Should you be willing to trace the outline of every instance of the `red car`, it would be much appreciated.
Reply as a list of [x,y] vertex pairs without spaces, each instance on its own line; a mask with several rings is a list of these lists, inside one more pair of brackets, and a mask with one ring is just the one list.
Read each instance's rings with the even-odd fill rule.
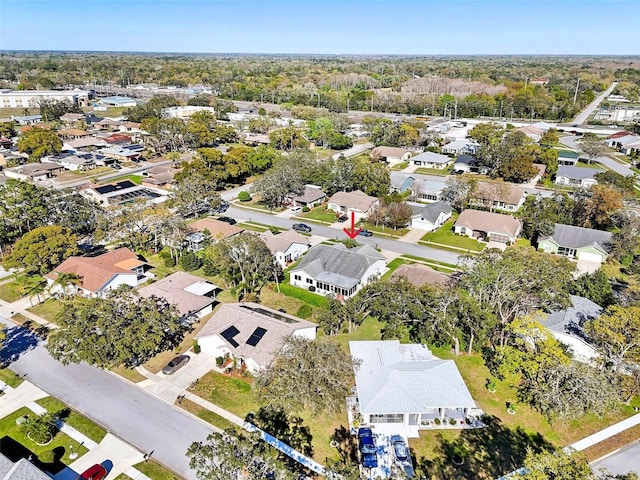
[[91,467],[78,476],[76,480],[103,480],[107,475],[107,471],[101,464],[96,464]]

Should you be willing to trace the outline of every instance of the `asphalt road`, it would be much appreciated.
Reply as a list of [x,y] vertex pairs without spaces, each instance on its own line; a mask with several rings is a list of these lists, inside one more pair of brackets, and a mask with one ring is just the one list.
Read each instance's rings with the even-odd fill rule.
[[582,124],[586,122],[589,117],[606,97],[608,97],[615,88],[619,82],[613,82],[610,87],[601,94],[592,102],[581,112],[575,117],[573,123],[578,124]]
[[199,421],[114,375],[85,364],[75,364],[64,366],[50,356],[37,337],[0,316],[0,322],[8,326],[7,338],[0,352],[0,358],[4,361],[8,360],[12,370],[21,375],[27,375],[27,379],[116,435],[144,452],[153,452],[152,457],[187,479],[196,480],[195,474],[189,467],[185,453],[192,442],[204,440],[212,430]]
[[640,442],[637,441],[602,459],[591,464],[592,469],[598,474],[600,468],[605,468],[612,473],[617,475],[626,474],[633,471],[640,474]]
[[[402,254],[408,254],[452,264],[456,265],[460,255],[453,252],[428,247],[399,241],[374,234],[372,237],[366,237],[358,236],[356,240],[362,244],[366,243],[383,249]],[[257,211],[240,208],[232,206],[224,213],[226,215],[242,221],[250,220],[264,224],[289,229],[295,223],[303,222],[305,220],[284,218]],[[327,238],[345,239],[348,235],[340,228],[335,228],[308,222],[313,229],[312,233]]]
[[[606,166],[615,172],[625,176],[631,175],[633,176],[636,174],[630,168],[624,165],[619,162],[608,156],[601,156],[594,159],[594,161],[602,164]],[[560,142],[565,145],[575,150],[582,151],[579,144],[575,141],[581,137],[574,136],[564,136],[560,138]]]

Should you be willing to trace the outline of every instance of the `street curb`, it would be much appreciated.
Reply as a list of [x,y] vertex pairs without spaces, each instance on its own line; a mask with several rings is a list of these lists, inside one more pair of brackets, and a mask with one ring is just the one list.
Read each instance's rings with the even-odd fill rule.
[[636,445],[636,444],[640,444],[640,439],[631,442],[605,455],[594,460],[589,463],[591,465],[598,462],[603,460],[615,454],[628,448],[630,448]]

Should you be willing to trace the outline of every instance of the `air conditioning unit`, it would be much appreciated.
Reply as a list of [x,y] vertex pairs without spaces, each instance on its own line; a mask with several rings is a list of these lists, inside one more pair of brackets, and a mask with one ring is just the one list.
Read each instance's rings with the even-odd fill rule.
[[308,287],[308,289],[310,292],[314,292],[316,291],[316,287],[312,285]]

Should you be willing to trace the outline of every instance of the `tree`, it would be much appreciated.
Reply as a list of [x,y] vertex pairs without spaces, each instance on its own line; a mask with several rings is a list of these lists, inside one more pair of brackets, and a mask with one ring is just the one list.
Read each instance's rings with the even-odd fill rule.
[[13,121],[9,121],[5,122],[0,122],[0,137],[11,138],[17,135],[17,131],[16,128],[17,122]]
[[537,237],[553,234],[555,223],[570,225],[574,224],[572,214],[575,206],[575,202],[568,194],[560,193],[550,197],[538,198],[528,197],[523,207],[521,218],[523,222],[523,236],[534,241]]
[[44,444],[52,440],[58,430],[55,419],[53,414],[49,412],[45,412],[41,414],[28,415],[25,422],[20,425],[20,430],[24,432],[27,437],[34,442],[41,444]]
[[270,208],[280,207],[289,193],[299,194],[303,192],[305,183],[302,176],[302,170],[299,163],[288,158],[279,162],[256,181],[253,186],[253,190],[260,194],[263,202]]
[[611,255],[617,260],[627,265],[631,262],[635,254],[640,248],[640,217],[635,211],[629,210],[622,210],[617,212],[613,217],[613,222],[616,228],[609,243]]
[[585,134],[581,141],[579,142],[580,148],[587,157],[587,163],[589,163],[598,157],[603,155],[606,151],[606,147],[603,141],[599,138],[593,134],[589,133]]
[[559,143],[559,134],[558,130],[554,128],[551,128],[544,132],[539,142],[542,146],[543,145],[553,146]]
[[270,142],[273,147],[278,150],[291,150],[299,148],[309,148],[309,141],[303,137],[300,130],[292,125],[291,125],[284,128],[272,131],[269,135]]
[[187,252],[180,257],[180,265],[184,270],[188,272],[196,270],[202,266],[202,260],[198,257],[196,253],[192,252]]
[[560,449],[553,451],[545,451],[538,453],[534,452],[532,449],[528,449],[524,464],[523,472],[514,474],[513,478],[516,480],[596,480],[596,476],[582,453],[566,449]]
[[249,294],[258,295],[263,287],[269,282],[278,280],[281,275],[281,268],[266,245],[257,235],[249,232],[243,232],[237,235],[227,238],[207,247],[204,252],[205,268],[208,272],[219,274],[235,288],[239,288],[242,292],[242,298],[247,298]]
[[67,99],[58,100],[52,99],[44,99],[44,98],[39,101],[39,110],[45,122],[56,120],[67,113],[82,113],[81,107],[75,103]]
[[608,308],[600,317],[586,322],[584,326],[585,332],[594,344],[605,360],[613,367],[614,371],[618,371],[625,360],[631,362],[636,363],[640,361],[640,306],[636,305],[625,307],[615,305]]
[[21,239],[16,242],[10,254],[5,257],[2,263],[7,268],[16,268],[23,269],[28,274],[43,274],[48,273],[70,256],[78,252],[76,238],[69,229],[55,225],[39,227],[23,235]]
[[580,275],[573,283],[570,288],[571,294],[587,298],[602,307],[605,308],[616,303],[612,286],[606,274],[601,270],[597,270],[596,272]]
[[276,480],[290,480],[293,475],[276,459],[272,448],[259,438],[258,434],[249,434],[228,429],[221,433],[214,432],[207,437],[206,442],[193,442],[186,453],[190,460],[190,466],[196,473],[197,480],[226,480],[238,478],[249,480],[263,480],[270,477]]
[[129,121],[142,123],[146,119],[155,118],[159,119],[162,118],[162,109],[170,107],[177,106],[181,103],[175,98],[168,95],[156,95],[143,104],[130,108],[125,111],[125,114]]
[[477,186],[477,180],[469,178],[450,176],[446,181],[445,187],[442,191],[442,199],[450,204],[459,212],[465,209],[469,203]]
[[60,327],[49,334],[47,348],[52,356],[64,364],[85,362],[103,368],[112,368],[122,365],[129,367],[140,365],[161,352],[170,350],[178,346],[184,336],[186,330],[179,320],[179,314],[175,306],[169,304],[166,300],[153,296],[146,298],[139,297],[137,293],[123,288],[111,291],[106,297],[85,298],[78,296],[65,304],[63,309],[56,317],[55,323]]
[[260,407],[256,413],[251,413],[244,419],[272,435],[288,445],[301,452],[305,455],[311,457],[313,456],[312,437],[309,427],[303,425],[303,418],[288,413],[280,406],[269,405]]
[[413,213],[413,211],[407,203],[403,202],[390,202],[386,207],[386,214],[385,223],[394,229],[405,227],[410,220]]
[[280,405],[293,412],[308,410],[314,413],[339,411],[344,406],[344,399],[349,393],[353,382],[354,368],[358,368],[360,363],[344,352],[338,344],[326,341],[313,341],[300,337],[290,337],[286,347],[267,370],[257,378],[254,384],[257,397],[269,405]]
[[77,274],[65,272],[57,274],[55,281],[51,285],[49,291],[55,293],[59,300],[65,302],[72,297],[75,292],[75,289],[82,284],[82,279]]
[[194,172],[189,175],[180,177],[175,183],[172,189],[173,195],[171,201],[177,212],[181,216],[187,218],[216,209],[221,204],[221,197],[216,191],[216,183],[212,183],[210,179],[201,172]]
[[592,186],[589,190],[582,190],[574,194],[575,204],[573,213],[575,224],[587,228],[605,229],[609,227],[613,224],[613,217],[623,206],[623,198],[621,193],[617,189],[610,186],[597,184]]
[[47,155],[51,155],[60,153],[62,149],[62,142],[55,131],[34,127],[21,135],[17,143],[18,151],[29,154],[29,161],[33,162],[37,162],[43,157]]

